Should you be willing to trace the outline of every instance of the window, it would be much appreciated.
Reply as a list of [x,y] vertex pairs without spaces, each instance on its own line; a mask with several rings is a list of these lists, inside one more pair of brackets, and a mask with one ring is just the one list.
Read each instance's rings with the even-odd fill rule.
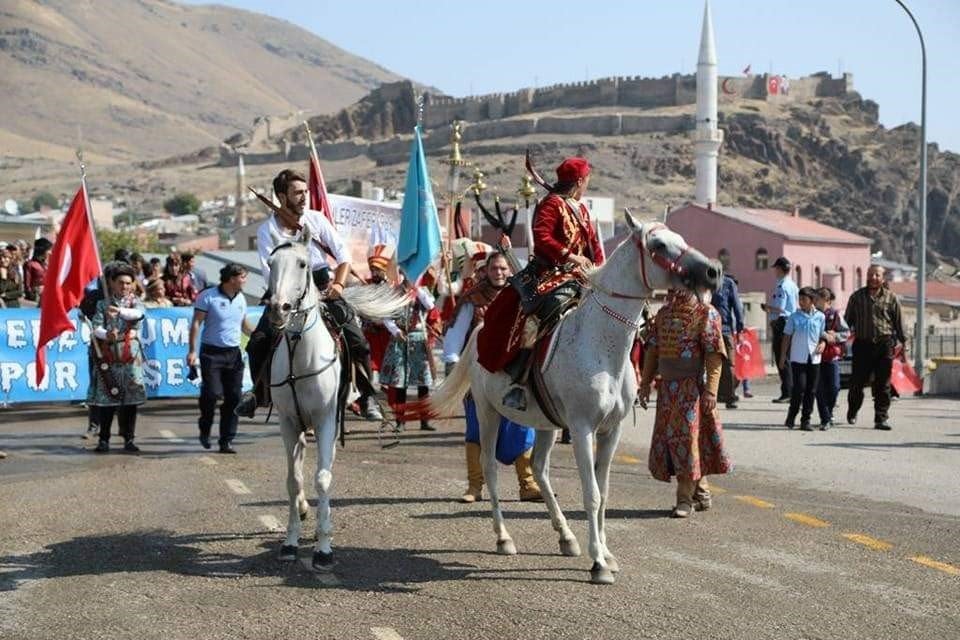
[[822,280],[821,271],[819,267],[814,267],[814,277],[813,286],[818,288],[822,287]]
[[802,274],[802,269],[798,264],[795,268],[795,280],[798,287],[803,287]]
[[855,286],[857,289],[862,288],[863,284],[863,276],[862,269],[858,266],[855,271]]
[[840,291],[845,291],[845,268],[843,267],[839,267],[840,283]]
[[769,258],[766,249],[761,248],[757,250],[755,257],[755,267],[757,271],[766,271],[769,267]]

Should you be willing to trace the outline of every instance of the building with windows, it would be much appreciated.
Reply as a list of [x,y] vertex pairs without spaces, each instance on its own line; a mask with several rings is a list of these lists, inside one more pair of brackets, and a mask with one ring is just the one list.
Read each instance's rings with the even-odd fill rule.
[[871,263],[871,239],[799,216],[797,212],[695,204],[691,203],[668,213],[667,225],[708,256],[728,259],[729,269],[738,279],[740,290],[746,292],[757,291],[770,292],[775,279],[770,267],[779,256],[786,256],[794,266],[792,276],[799,286],[830,287],[836,294],[838,307],[843,308],[851,293],[864,285],[866,272]]

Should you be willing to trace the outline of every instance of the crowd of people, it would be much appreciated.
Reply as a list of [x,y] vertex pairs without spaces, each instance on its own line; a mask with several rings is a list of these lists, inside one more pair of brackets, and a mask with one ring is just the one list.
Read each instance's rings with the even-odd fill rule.
[[[217,286],[211,285],[190,254],[171,253],[164,262],[119,249],[104,269],[107,291],[93,281],[81,308],[95,336],[90,345],[89,434],[98,436],[97,452],[109,451],[111,424],[116,417],[125,452],[136,453],[135,432],[138,406],[146,402],[139,328],[148,307],[194,307],[187,359],[191,377],[200,376],[198,439],[209,450],[217,404],[221,401],[218,440],[220,453],[233,453],[239,415],[253,417],[256,408],[270,403],[268,361],[279,330],[264,317],[255,328],[247,320],[243,289],[248,271],[238,263],[224,266]],[[513,304],[519,310],[523,293],[508,285],[511,268],[503,245],[499,251],[476,242],[458,258],[446,253],[441,268],[455,277],[438,278],[433,268],[414,283],[398,271],[389,247],[381,244],[371,248],[368,282],[389,284],[410,298],[409,310],[401,317],[381,322],[361,321],[341,296],[351,271],[343,238],[323,215],[306,207],[306,179],[288,169],[274,179],[274,191],[280,204],[258,232],[258,248],[266,279],[273,248],[300,235],[306,223],[316,241],[309,247],[313,283],[322,293],[326,310],[344,336],[360,398],[356,411],[377,423],[384,419],[374,384],[377,379],[394,414],[394,431],[405,429],[408,387],[416,387],[418,401],[428,398],[437,375],[432,352],[441,344],[446,374],[455,366],[471,332],[484,322],[488,308]],[[725,473],[733,467],[724,444],[718,404],[735,411],[740,399],[733,364],[745,317],[735,275],[727,272],[717,291],[672,289],[660,311],[637,331],[634,359],[639,404],[645,405],[655,387],[658,398],[648,464],[658,480],[678,479],[674,517],[685,518],[712,505],[707,475]],[[868,270],[867,286],[852,295],[843,314],[833,306],[836,298],[830,288],[800,288],[790,279],[791,263],[783,256],[773,264],[778,280],[764,308],[769,317],[774,359],[781,381],[777,403],[788,403],[786,427],[812,431],[812,409],[817,406],[822,431],[833,426],[840,385],[838,364],[852,340],[853,369],[846,419],[854,425],[863,401],[863,386],[873,385],[875,429],[889,430],[890,376],[893,358],[902,356],[905,341],[899,300],[885,285],[881,266]],[[583,273],[604,260],[587,211],[580,202],[589,184],[589,165],[581,159],[568,159],[557,168],[558,182],[535,211],[532,283],[541,304],[509,323],[509,339],[519,356],[504,367],[514,380],[503,404],[522,410],[528,402],[525,391],[533,341],[580,292]],[[28,258],[24,241],[6,243],[0,251],[0,299],[6,308],[37,303],[43,294],[43,277],[52,243],[42,238],[35,242]],[[476,416],[465,397],[466,489],[461,500],[471,502],[481,499],[483,483]],[[526,450],[514,457],[521,500],[542,500]],[[242,395],[241,332],[251,336],[247,349],[255,391]],[[436,428],[420,413],[420,430],[431,431]],[[751,396],[744,380],[744,396]]]

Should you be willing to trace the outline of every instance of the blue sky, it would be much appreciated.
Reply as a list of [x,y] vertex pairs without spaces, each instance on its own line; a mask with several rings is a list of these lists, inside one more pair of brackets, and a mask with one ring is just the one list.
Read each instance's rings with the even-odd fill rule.
[[[263,13],[295,23],[346,50],[373,61],[397,73],[456,96],[516,90],[520,88],[617,75],[659,76],[695,70],[704,0],[595,0],[588,2],[525,0],[489,0],[479,3],[433,0],[398,2],[386,0],[220,0],[224,4]],[[821,71],[854,73],[854,87],[865,97],[879,102],[881,123],[889,127],[920,119],[920,46],[911,21],[894,0],[712,0],[720,73],[734,76],[750,63],[753,73],[769,72],[797,76]],[[924,32],[928,62],[928,139],[939,143],[941,148],[960,152],[960,0],[906,0]]]

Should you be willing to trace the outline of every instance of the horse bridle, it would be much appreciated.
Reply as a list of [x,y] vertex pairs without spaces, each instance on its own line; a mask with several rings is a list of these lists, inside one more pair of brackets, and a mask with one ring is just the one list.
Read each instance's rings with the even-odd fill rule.
[[641,262],[640,260],[642,282],[649,291],[653,290],[648,281],[646,265],[646,259],[648,255],[652,262],[667,272],[683,277],[687,275],[687,269],[679,262],[689,250],[690,246],[685,244],[679,254],[672,260],[659,252],[648,248],[648,243],[654,232],[667,228],[663,223],[653,223],[641,238],[636,239],[635,243],[641,254]]
[[[304,270],[306,274],[306,281],[302,292],[297,300],[293,309],[282,324],[273,324],[276,329],[285,331],[291,317],[295,317],[300,314],[304,314],[305,320],[307,314],[317,306],[313,305],[304,309],[300,308],[313,283],[311,271],[309,268],[309,253],[308,258],[307,266]],[[278,250],[285,248],[293,247],[293,243],[287,242],[276,246],[269,254],[271,258]]]

